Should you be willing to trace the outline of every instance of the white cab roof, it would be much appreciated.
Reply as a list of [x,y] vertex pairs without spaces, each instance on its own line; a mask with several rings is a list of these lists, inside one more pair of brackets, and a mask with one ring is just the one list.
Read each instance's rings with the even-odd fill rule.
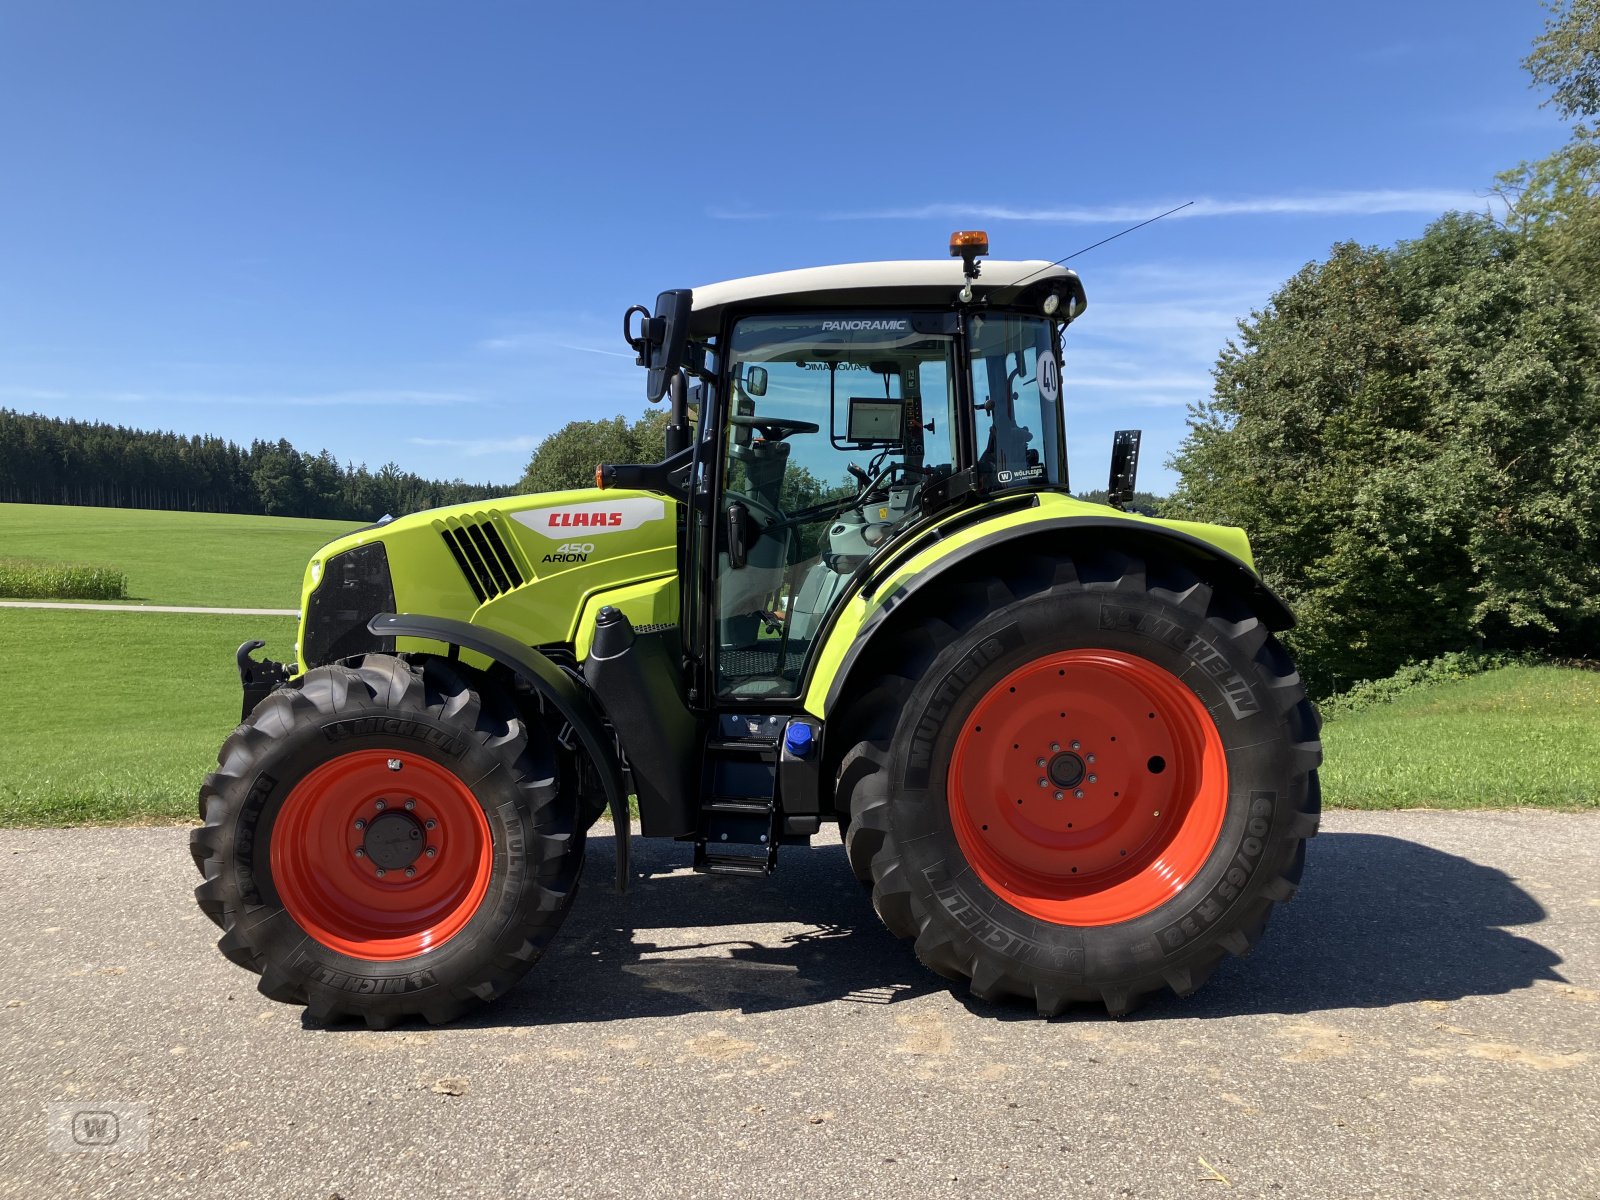
[[[713,327],[721,310],[729,305],[753,301],[791,299],[804,294],[824,303],[827,294],[833,294],[841,303],[922,304],[935,300],[947,289],[951,303],[964,283],[962,261],[954,257],[944,260],[910,260],[841,264],[762,274],[693,288],[694,327],[703,335]],[[1041,260],[980,260],[981,271],[973,286],[979,293],[1025,281],[1030,285],[1074,275],[1069,269]]]

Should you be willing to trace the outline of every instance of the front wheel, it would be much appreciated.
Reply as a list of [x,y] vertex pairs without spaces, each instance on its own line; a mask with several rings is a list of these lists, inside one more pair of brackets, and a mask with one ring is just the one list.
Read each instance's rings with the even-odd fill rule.
[[442,660],[409,661],[370,654],[354,664],[320,667],[263,700],[221,748],[218,770],[207,776],[200,797],[205,824],[192,833],[192,853],[205,879],[195,892],[200,906],[224,931],[218,946],[231,961],[261,974],[260,990],[272,999],[299,1004],[324,1022],[354,1015],[379,1028],[416,1015],[440,1023],[503,993],[537,960],[563,918],[577,888],[585,844],[572,789],[562,789],[558,759],[546,730],[525,723],[505,696]]
[[1096,1001],[1121,1014],[1164,985],[1183,995],[1199,986],[1226,954],[1244,954],[1260,935],[1272,906],[1292,896],[1319,813],[1317,720],[1286,654],[1241,600],[1214,590],[1180,565],[1151,563],[1109,550],[1081,553],[1071,561],[1032,559],[954,589],[937,614],[924,610],[879,660],[884,670],[869,707],[853,716],[870,733],[843,758],[839,798],[851,818],[847,842],[852,865],[873,883],[875,907],[892,932],[915,939],[919,958],[942,976],[968,981],[979,998],[1024,997],[1052,1016],[1074,1001]]

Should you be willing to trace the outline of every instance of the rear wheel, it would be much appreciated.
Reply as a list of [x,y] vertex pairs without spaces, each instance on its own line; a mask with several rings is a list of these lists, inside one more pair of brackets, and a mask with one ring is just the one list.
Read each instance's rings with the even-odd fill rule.
[[875,906],[891,931],[914,939],[923,963],[988,1000],[1019,995],[1052,1016],[1072,1001],[1098,1001],[1120,1014],[1165,985],[1184,995],[1200,985],[1223,957],[1250,949],[1275,903],[1290,899],[1300,876],[1305,841],[1317,828],[1317,718],[1284,651],[1241,600],[1214,590],[1186,569],[1106,551],[1083,552],[1070,562],[1032,558],[948,592],[938,614],[924,609],[880,659],[883,675],[871,702],[852,708],[850,720],[868,733],[841,761],[838,798],[850,817],[847,851],[856,873],[871,876]]
[[271,998],[304,1005],[319,1020],[358,1016],[379,1027],[414,1015],[441,1022],[504,992],[537,960],[563,918],[577,887],[584,842],[570,789],[563,790],[553,744],[543,728],[527,725],[495,689],[436,658],[417,663],[371,654],[355,664],[320,667],[264,700],[226,742],[200,793],[206,823],[192,834],[192,851],[205,879],[195,893],[203,910],[225,930],[219,946],[231,960],[261,974],[260,990]]

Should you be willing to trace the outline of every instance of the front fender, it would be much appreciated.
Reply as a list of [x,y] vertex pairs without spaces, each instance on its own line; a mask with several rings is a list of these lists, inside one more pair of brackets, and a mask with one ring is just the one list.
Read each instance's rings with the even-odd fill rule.
[[[626,888],[630,826],[626,787],[615,743],[594,700],[580,682],[538,651],[499,632],[458,620],[420,615],[383,613],[373,617],[368,624],[369,632],[381,637],[412,637],[445,644],[453,655],[459,647],[476,652],[502,665],[549,702],[572,727],[601,780],[616,836],[618,890]],[[597,818],[600,811],[580,813],[585,825]]]

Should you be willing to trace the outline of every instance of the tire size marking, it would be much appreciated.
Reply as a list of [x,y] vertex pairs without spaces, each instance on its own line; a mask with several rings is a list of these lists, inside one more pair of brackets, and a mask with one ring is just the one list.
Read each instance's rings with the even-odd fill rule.
[[1220,687],[1235,719],[1240,719],[1260,713],[1262,707],[1254,689],[1241,673],[1231,666],[1221,652],[1201,635],[1192,633],[1163,616],[1107,603],[1102,606],[1100,624],[1102,629],[1136,632],[1166,644],[1184,654]]
[[431,968],[394,977],[362,977],[343,972],[307,958],[309,981],[348,992],[363,994],[397,995],[426,989],[435,986],[437,979]]
[[241,899],[247,904],[258,905],[263,902],[256,880],[255,849],[257,842],[257,829],[268,798],[277,787],[278,781],[276,777],[263,773],[253,783],[242,805],[235,836],[234,860],[237,884]]
[[922,874],[932,893],[946,913],[984,945],[1013,961],[1081,977],[1086,967],[1086,952],[1082,945],[1066,946],[1046,946],[1000,926],[986,913],[974,905],[967,895],[946,876],[942,866],[925,869]]
[[1276,792],[1253,791],[1245,835],[1223,877],[1207,896],[1186,916],[1157,933],[1157,941],[1169,953],[1201,935],[1221,918],[1229,904],[1240,896],[1260,861],[1276,802]]
[[323,735],[329,743],[338,743],[375,735],[410,737],[429,745],[448,757],[460,759],[470,747],[466,739],[431,724],[404,718],[371,716],[336,722],[323,727]]
[[935,743],[946,727],[950,712],[962,696],[967,693],[969,684],[987,667],[1006,653],[1022,644],[1022,634],[1015,625],[987,638],[956,664],[937,687],[919,719],[911,740],[904,780],[906,787],[924,790],[928,785]]

